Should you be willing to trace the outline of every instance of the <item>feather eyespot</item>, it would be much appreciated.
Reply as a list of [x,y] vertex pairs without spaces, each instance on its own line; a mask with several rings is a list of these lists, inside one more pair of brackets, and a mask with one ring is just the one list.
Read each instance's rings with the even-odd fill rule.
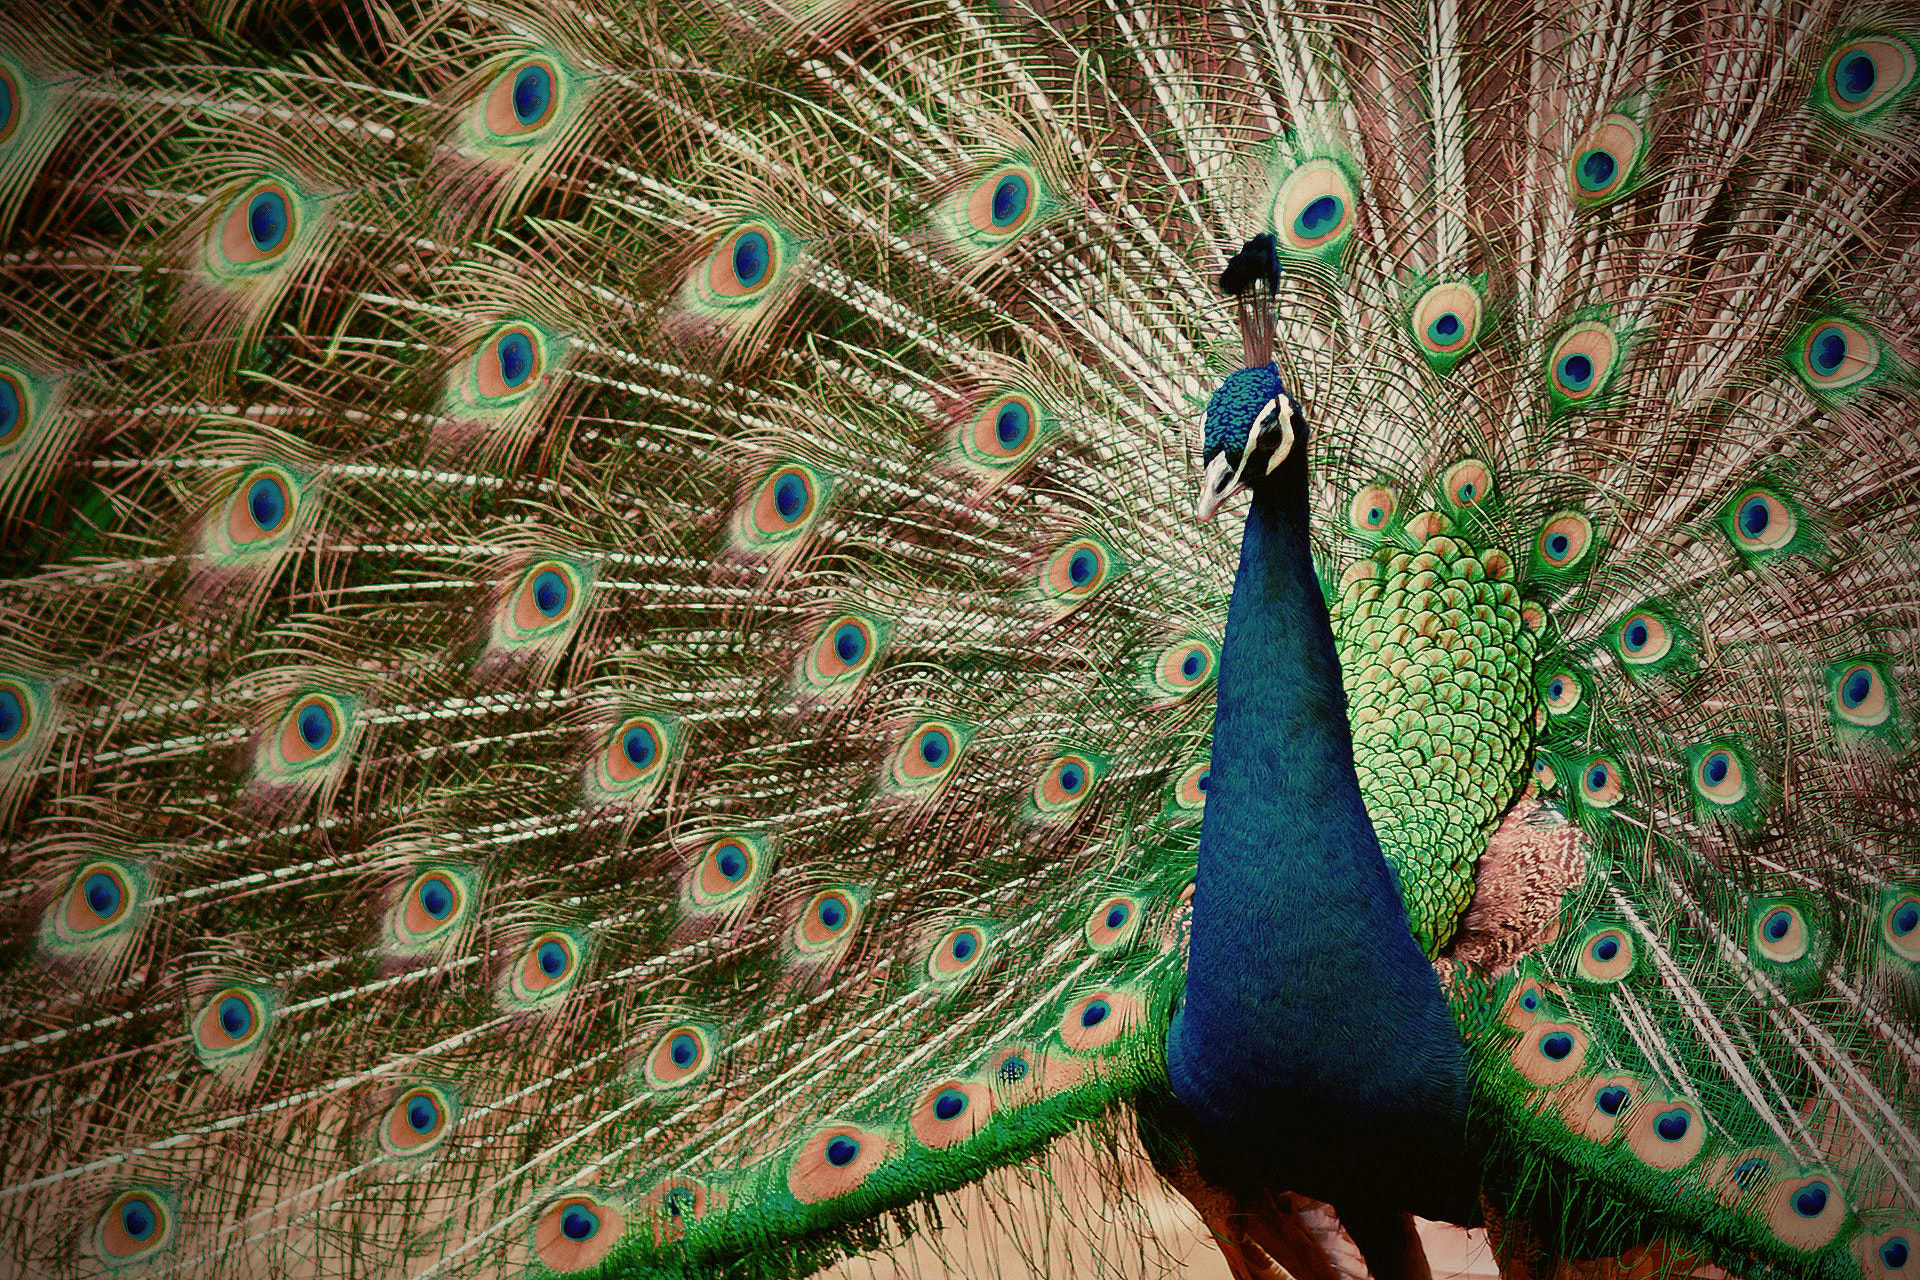
[[691,883],[691,896],[696,907],[703,910],[714,910],[737,902],[758,887],[762,863],[763,847],[757,839],[742,835],[722,837],[708,846],[695,870]]
[[93,1239],[96,1253],[105,1262],[115,1265],[124,1264],[153,1255],[165,1247],[172,1234],[173,1218],[171,1207],[166,1198],[152,1190],[136,1189],[122,1192],[110,1202],[94,1228]]
[[1038,209],[1041,187],[1036,173],[1026,166],[1010,165],[994,171],[973,186],[966,199],[965,216],[971,239],[978,246],[985,247],[1005,241],[1027,227]]
[[1469,508],[1479,505],[1489,497],[1492,491],[1492,474],[1485,464],[1476,459],[1468,458],[1457,462],[1448,468],[1443,477],[1441,486],[1446,500],[1457,508]]
[[550,561],[537,564],[524,574],[514,595],[511,620],[514,639],[526,639],[552,632],[567,625],[573,618],[583,594],[583,586],[578,572],[564,562]]
[[1203,761],[1184,770],[1175,782],[1173,801],[1176,807],[1188,811],[1197,811],[1204,807],[1210,782],[1210,763]]
[[1329,159],[1309,160],[1294,171],[1279,188],[1273,208],[1273,221],[1281,246],[1295,253],[1325,258],[1335,258],[1354,225],[1355,197],[1350,179],[1339,164]]
[[1823,393],[1837,392],[1856,386],[1874,375],[1882,360],[1878,341],[1859,326],[1837,318],[1815,321],[1804,331],[1797,348],[1799,373],[1812,391]]
[[964,925],[949,930],[939,938],[928,955],[926,967],[929,978],[938,983],[953,985],[974,971],[985,955],[987,947],[987,934],[978,925]]
[[1375,534],[1385,529],[1392,520],[1397,506],[1397,496],[1392,488],[1377,484],[1362,488],[1348,504],[1349,524],[1355,532],[1365,535]]
[[29,382],[9,368],[0,365],[0,449],[4,449],[14,444],[21,437],[33,420],[34,408]]
[[952,774],[964,750],[965,736],[959,726],[946,721],[930,720],[921,723],[909,731],[893,754],[889,767],[892,780],[896,786],[909,791],[927,790],[937,786]]
[[1583,688],[1578,677],[1569,671],[1556,671],[1547,678],[1542,687],[1543,702],[1550,714],[1557,716],[1565,715],[1573,711],[1582,700]]
[[1536,785],[1544,791],[1552,791],[1558,786],[1558,775],[1548,760],[1543,757],[1537,757],[1533,763],[1532,770]]
[[1797,516],[1783,501],[1767,491],[1757,489],[1745,493],[1731,505],[1728,529],[1735,548],[1748,552],[1766,552],[1780,550],[1792,542],[1797,531]]
[[450,1131],[455,1113],[453,1097],[438,1086],[420,1085],[405,1090],[389,1108],[380,1131],[381,1146],[391,1155],[412,1157],[424,1155],[438,1147]]
[[1818,1175],[1801,1175],[1782,1178],[1775,1182],[1766,1197],[1766,1218],[1775,1236],[1790,1247],[1803,1252],[1821,1249],[1834,1240],[1847,1218],[1847,1204],[1828,1178]]
[[226,524],[227,541],[236,549],[255,547],[280,539],[289,529],[296,514],[299,500],[299,489],[289,474],[274,467],[261,467],[245,473],[236,485],[228,509]]
[[1048,817],[1060,817],[1079,807],[1091,794],[1104,768],[1103,762],[1079,753],[1066,753],[1049,763],[1034,787],[1031,798],[1039,814]]
[[1834,665],[1828,673],[1833,711],[1843,724],[1865,728],[1877,727],[1887,722],[1893,709],[1893,701],[1885,674],[1876,660],[1861,659]]
[[207,1066],[219,1066],[245,1054],[262,1043],[270,1022],[269,1010],[262,993],[243,987],[231,987],[217,993],[192,1021],[190,1028],[198,1055]]
[[1794,905],[1787,903],[1761,903],[1752,910],[1751,941],[1758,955],[1768,961],[1784,964],[1797,961],[1807,956],[1812,944],[1812,937],[1803,913]]
[[1863,1280],[1910,1280],[1920,1269],[1910,1265],[1920,1250],[1920,1231],[1911,1222],[1898,1224],[1876,1232],[1870,1229],[1862,1232],[1854,1239],[1852,1246],[1856,1260],[1860,1263]]
[[1088,915],[1083,931],[1089,945],[1096,952],[1111,951],[1127,944],[1137,935],[1142,911],[1139,901],[1127,895],[1114,895],[1101,903]]
[[413,941],[424,941],[456,927],[463,915],[466,898],[465,888],[459,879],[448,871],[434,870],[419,875],[410,886],[402,900],[400,921],[403,932]]
[[1895,889],[1886,895],[1881,913],[1881,937],[1889,949],[1902,958],[1911,962],[1920,962],[1920,893]]
[[1198,639],[1184,639],[1164,648],[1154,657],[1151,672],[1152,691],[1168,698],[1182,698],[1203,686],[1213,674],[1218,660],[1217,648],[1210,642]]
[[535,57],[508,67],[495,81],[485,100],[484,117],[487,129],[501,142],[526,142],[552,120],[560,99],[563,81],[553,64],[544,58]]
[[285,721],[281,736],[281,756],[291,765],[307,764],[330,753],[340,743],[345,723],[344,709],[333,699],[323,694],[311,694],[296,702]]
[[828,623],[809,655],[808,674],[816,685],[831,685],[856,680],[871,666],[878,649],[876,626],[870,621],[857,615],[841,615]]
[[1619,625],[1615,633],[1616,647],[1623,661],[1631,665],[1647,665],[1659,662],[1670,654],[1673,644],[1671,633],[1665,622],[1652,612],[1643,610],[1631,615]]
[[488,334],[476,347],[472,359],[474,385],[480,403],[495,406],[516,402],[531,392],[540,384],[546,360],[546,350],[543,336],[525,323],[510,323]]
[[24,99],[20,80],[11,67],[0,61],[0,145],[4,145],[13,135],[25,113],[23,109]]
[[593,763],[593,775],[599,789],[608,799],[633,804],[642,803],[651,797],[665,779],[674,750],[675,738],[670,722],[656,716],[638,715],[623,721],[606,738]]
[[1008,391],[988,399],[962,428],[959,437],[962,455],[970,462],[995,472],[1004,472],[1030,455],[1037,446],[1047,417],[1037,400],[1024,392]]
[[1695,791],[1700,798],[1716,806],[1733,806],[1746,798],[1748,791],[1744,767],[1739,755],[1730,748],[1716,746],[1698,752],[1692,775]]
[[539,1214],[533,1233],[534,1250],[543,1264],[562,1275],[595,1269],[609,1256],[625,1231],[625,1214],[612,1202],[586,1192],[573,1192],[558,1198]]
[[1139,999],[1126,991],[1105,990],[1081,997],[1068,1006],[1057,1023],[1056,1032],[1067,1049],[1076,1053],[1091,1053],[1107,1048],[1140,1023],[1144,1015]]
[[1561,1084],[1579,1074],[1586,1058],[1589,1041],[1584,1030],[1570,1023],[1538,1023],[1531,1028],[1513,1045],[1509,1059],[1523,1078],[1538,1086],[1549,1087]]
[[831,889],[816,893],[803,907],[793,929],[794,942],[804,956],[817,956],[838,950],[852,938],[860,916],[861,904],[857,896],[847,890]]
[[299,230],[300,206],[287,184],[265,179],[242,191],[216,226],[214,248],[217,260],[229,270],[260,271],[272,267],[296,240]]
[[1048,562],[1043,575],[1043,584],[1050,595],[1063,604],[1076,604],[1094,595],[1108,580],[1112,567],[1110,554],[1104,546],[1092,538],[1081,538],[1070,542],[1055,552]]
[[1608,927],[1588,935],[1581,944],[1576,960],[1577,971],[1586,981],[1597,984],[1613,984],[1621,981],[1631,974],[1635,963],[1635,946],[1624,929]]
[[1706,1128],[1692,1104],[1677,1100],[1645,1099],[1640,1106],[1634,1108],[1628,1119],[1628,1143],[1635,1156],[1651,1167],[1665,1171],[1676,1170],[1691,1162],[1702,1150],[1706,1137]]
[[1535,544],[1536,555],[1543,566],[1552,570],[1561,570],[1573,567],[1585,557],[1593,545],[1593,530],[1591,522],[1584,516],[1574,512],[1563,512],[1550,519],[1543,528]]
[[33,726],[35,718],[34,700],[23,686],[0,676],[0,749],[9,748],[26,738]]
[[[1502,1009],[1502,1021],[1512,1029],[1524,1031],[1537,1024],[1546,1013],[1549,989],[1536,979],[1528,978],[1519,982],[1510,993]],[[1551,993],[1558,997],[1558,991]]]
[[742,532],[747,544],[762,547],[773,546],[791,541],[807,529],[818,512],[824,488],[821,476],[810,468],[797,464],[790,464],[776,468],[765,477],[742,513]]
[[1883,107],[1912,82],[1917,64],[1913,49],[1901,40],[1868,37],[1849,40],[1838,47],[1828,58],[1823,72],[1824,106],[1835,115],[1849,120],[1863,118]]
[[1644,131],[1638,123],[1626,115],[1615,113],[1604,117],[1575,143],[1569,160],[1568,175],[1570,193],[1583,204],[1603,203],[1620,194],[1634,175],[1645,140]]
[[912,1134],[920,1144],[933,1149],[947,1149],[969,1139],[991,1118],[995,1102],[991,1091],[979,1082],[954,1079],[940,1082],[924,1092],[916,1104],[909,1123]]
[[890,1153],[886,1136],[843,1123],[831,1123],[816,1131],[797,1151],[789,1168],[787,1184],[795,1199],[807,1204],[819,1203],[844,1196],[858,1189]]
[[656,1090],[669,1090],[684,1087],[698,1081],[710,1071],[716,1060],[712,1039],[704,1028],[690,1023],[671,1028],[659,1038],[645,1060],[645,1075],[649,1084]]
[[1549,355],[1548,364],[1551,386],[1556,402],[1563,406],[1577,405],[1598,396],[1609,383],[1618,351],[1618,341],[1611,329],[1604,324],[1590,322],[1574,326],[1560,338]]
[[534,937],[507,971],[506,994],[514,1004],[529,1008],[558,1002],[576,983],[583,965],[581,943],[569,934],[558,931],[550,931]]
[[1449,366],[1465,354],[1475,343],[1483,320],[1484,306],[1479,291],[1468,283],[1440,283],[1428,289],[1414,305],[1410,320],[1410,328],[1417,343],[1436,364],[1445,363]]
[[1582,797],[1589,806],[1598,809],[1610,808],[1617,804],[1626,792],[1624,776],[1617,763],[1605,758],[1594,758],[1581,774]]
[[115,863],[97,861],[84,865],[75,875],[66,894],[58,922],[60,935],[70,941],[95,940],[130,924],[142,893],[128,871]]
[[642,1204],[653,1220],[653,1233],[655,1246],[664,1246],[684,1239],[690,1227],[707,1217],[710,1212],[724,1202],[721,1195],[687,1178],[671,1178],[657,1185],[645,1197]]
[[1571,1129],[1593,1142],[1605,1141],[1612,1137],[1634,1105],[1639,1089],[1638,1082],[1627,1076],[1611,1076],[1588,1081],[1568,1094],[1562,1105],[1562,1114]]
[[779,277],[782,266],[782,239],[768,223],[749,222],[735,227],[721,238],[704,272],[704,281],[709,299],[721,305],[742,305],[755,299],[768,290]]

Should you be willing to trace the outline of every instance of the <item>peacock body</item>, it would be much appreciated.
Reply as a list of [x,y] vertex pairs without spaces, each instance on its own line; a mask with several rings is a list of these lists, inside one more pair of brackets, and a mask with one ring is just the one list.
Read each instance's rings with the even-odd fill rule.
[[899,1211],[1136,1106],[1164,1162],[1242,1205],[1290,1191],[1330,1202],[1380,1276],[1408,1211],[1501,1225],[1511,1268],[1658,1246],[1747,1275],[1904,1280],[1920,1267],[1920,815],[1914,805],[1916,277],[1920,29],[1900,6],[1408,0],[1298,5],[867,0],[316,5],[216,1],[9,14],[0,25],[0,506],[8,574],[0,620],[0,808],[6,860],[0,1251],[9,1275],[798,1275],[883,1240]]

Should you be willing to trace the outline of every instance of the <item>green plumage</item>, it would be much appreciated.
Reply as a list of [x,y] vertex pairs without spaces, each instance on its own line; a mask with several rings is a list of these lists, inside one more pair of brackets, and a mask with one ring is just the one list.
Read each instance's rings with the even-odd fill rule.
[[1063,1132],[1163,1097],[1239,517],[1192,519],[1198,425],[1210,390],[1242,363],[1218,269],[1248,237],[1271,232],[1282,263],[1273,357],[1311,427],[1313,549],[1333,618],[1367,809],[1467,1037],[1490,1210],[1526,1248],[1590,1258],[1661,1240],[1742,1274],[1898,1280],[1920,1267],[1920,821],[1914,808],[1916,153],[1918,31],[1899,6],[1665,7],[1485,0],[1286,6],[810,2],[280,6],[235,3],[40,12],[0,22],[0,522],[0,790],[6,931],[0,971],[0,1272],[57,1275],[800,1274],[887,1238],[884,1216],[1032,1155]]

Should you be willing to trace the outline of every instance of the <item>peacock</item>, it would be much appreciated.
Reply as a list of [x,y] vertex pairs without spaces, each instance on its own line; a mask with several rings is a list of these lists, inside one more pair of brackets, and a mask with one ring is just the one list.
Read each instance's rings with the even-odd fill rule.
[[1079,1132],[1129,1133],[1203,1213],[1239,1276],[1337,1274],[1342,1235],[1381,1279],[1427,1276],[1411,1215],[1489,1227],[1509,1277],[1619,1265],[1814,1280],[1920,1276],[1920,817],[1911,701],[1920,695],[1920,19],[1897,0],[466,0],[129,0],[52,3],[0,17],[0,849],[0,1274],[43,1277],[797,1276],[901,1238],[946,1194]]

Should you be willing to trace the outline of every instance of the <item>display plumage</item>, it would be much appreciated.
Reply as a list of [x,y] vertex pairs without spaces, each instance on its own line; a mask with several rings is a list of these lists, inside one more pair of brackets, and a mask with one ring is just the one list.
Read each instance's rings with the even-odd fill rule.
[[1272,1216],[1293,1191],[1329,1201],[1382,1276],[1408,1210],[1500,1225],[1514,1266],[1660,1245],[1746,1274],[1899,1280],[1920,1269],[1920,818],[1913,799],[1920,205],[1913,16],[1875,4],[1737,6],[1405,0],[1291,6],[905,0],[292,5],[230,2],[10,15],[0,25],[0,212],[8,309],[0,340],[0,505],[8,578],[0,621],[0,819],[7,824],[0,1271],[40,1275],[798,1274],[881,1239],[884,1217],[1134,1106],[1176,1178]]

